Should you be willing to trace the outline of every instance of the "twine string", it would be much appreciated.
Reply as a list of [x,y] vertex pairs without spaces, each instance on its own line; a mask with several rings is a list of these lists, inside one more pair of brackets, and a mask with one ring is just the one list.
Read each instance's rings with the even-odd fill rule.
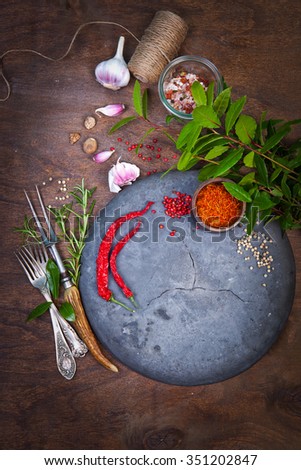
[[76,30],[66,51],[61,57],[54,58],[33,49],[10,49],[4,52],[0,57],[0,76],[3,80],[7,88],[7,93],[4,98],[0,98],[0,102],[4,102],[8,100],[11,94],[11,86],[3,71],[3,59],[10,54],[15,53],[30,53],[53,62],[57,62],[62,60],[67,57],[70,52],[77,37],[81,30],[88,26],[99,24],[117,26],[130,34],[138,43],[138,45],[128,65],[130,70],[136,78],[145,83],[154,82],[159,76],[165,65],[174,58],[186,36],[188,28],[185,22],[178,16],[173,13],[166,11],[158,11],[155,15],[151,24],[145,31],[141,41],[126,27],[116,22],[97,20],[81,24]]
[[163,69],[176,55],[187,34],[188,27],[184,20],[174,13],[167,11],[158,11],[155,15],[150,25],[146,30],[131,59],[128,65],[129,69],[135,77],[145,83],[154,83],[159,77]]
[[74,34],[68,47],[65,53],[61,56],[57,58],[50,57],[38,51],[31,49],[11,49],[4,52],[0,57],[0,63],[1,67],[0,71],[0,75],[6,85],[7,89],[7,94],[4,98],[0,98],[0,102],[4,102],[8,100],[11,94],[11,86],[3,71],[3,59],[8,55],[12,53],[31,53],[50,61],[57,62],[62,60],[67,57],[70,52],[77,37],[81,30],[90,25],[101,24],[112,25],[117,26],[128,32],[139,44],[140,40],[127,28],[119,23],[108,21],[102,21],[98,20],[85,23],[79,26]]

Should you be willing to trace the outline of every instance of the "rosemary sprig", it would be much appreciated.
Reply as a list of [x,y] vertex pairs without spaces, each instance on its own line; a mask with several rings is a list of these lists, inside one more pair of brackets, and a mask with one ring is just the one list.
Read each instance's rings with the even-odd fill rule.
[[22,236],[23,240],[22,240],[24,244],[28,242],[40,242],[41,240],[40,234],[37,231],[34,225],[33,218],[28,218],[27,214],[26,216],[25,214],[23,224],[21,227],[14,227],[14,232],[20,233]]
[[80,184],[76,185],[70,194],[73,199],[73,201],[58,208],[51,208],[51,211],[55,218],[56,223],[60,230],[59,238],[67,243],[67,249],[70,256],[63,261],[75,285],[78,285],[80,274],[80,261],[85,242],[88,232],[90,219],[92,215],[96,201],[91,199],[96,188],[89,189],[85,188],[85,183],[83,178]]

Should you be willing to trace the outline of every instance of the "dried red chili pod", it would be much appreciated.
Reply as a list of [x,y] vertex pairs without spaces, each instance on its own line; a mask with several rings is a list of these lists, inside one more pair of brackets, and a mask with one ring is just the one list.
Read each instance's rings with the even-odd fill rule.
[[111,301],[120,305],[124,307],[129,310],[132,310],[114,298],[113,294],[108,287],[109,273],[109,255],[115,235],[120,226],[127,221],[145,214],[151,206],[154,203],[150,201],[146,204],[145,208],[140,211],[131,212],[125,215],[120,217],[110,225],[100,245],[96,262],[97,277],[97,281],[98,293],[103,299],[107,301]]
[[129,287],[128,287],[123,279],[119,273],[117,267],[117,257],[120,252],[131,238],[137,233],[140,227],[142,222],[138,221],[134,228],[129,232],[117,243],[112,252],[110,258],[110,265],[111,271],[116,282],[122,290],[125,296],[131,300],[133,304],[137,307],[134,297],[133,293]]

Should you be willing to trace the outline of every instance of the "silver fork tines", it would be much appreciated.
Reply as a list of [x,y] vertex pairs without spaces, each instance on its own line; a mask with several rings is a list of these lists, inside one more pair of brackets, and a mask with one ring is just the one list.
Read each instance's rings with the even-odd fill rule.
[[40,289],[47,284],[47,278],[45,273],[32,254],[27,247],[23,246],[19,251],[15,253],[18,260],[22,266],[29,280],[33,286]]
[[[61,329],[59,321],[56,313],[54,304],[52,304],[50,308],[50,314],[54,335],[55,342],[56,360],[59,372],[67,379],[72,379],[76,371],[76,365],[75,360],[72,354]],[[39,289],[46,299],[48,301],[52,301],[47,289],[47,278],[46,274],[27,247],[23,247],[15,253],[18,260],[25,272],[29,280],[34,287]]]
[[[75,358],[84,357],[88,350],[86,344],[81,340],[72,326],[63,318],[58,310],[53,303],[52,309],[57,317],[63,332],[69,344],[72,353]],[[41,270],[46,274],[46,268],[48,260],[48,254],[46,249],[43,244],[34,243],[22,248],[26,251],[26,255],[33,263],[35,268],[40,271]],[[46,281],[45,285],[38,286],[41,292],[47,300],[51,300],[51,297],[46,277]]]

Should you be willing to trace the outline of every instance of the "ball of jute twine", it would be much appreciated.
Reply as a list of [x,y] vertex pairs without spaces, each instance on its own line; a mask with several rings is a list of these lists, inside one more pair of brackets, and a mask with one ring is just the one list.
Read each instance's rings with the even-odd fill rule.
[[128,68],[136,78],[144,83],[153,83],[157,81],[163,69],[176,55],[187,34],[188,27],[184,20],[174,13],[167,11],[158,11],[155,15],[151,23],[144,33],[135,51],[128,64]]

